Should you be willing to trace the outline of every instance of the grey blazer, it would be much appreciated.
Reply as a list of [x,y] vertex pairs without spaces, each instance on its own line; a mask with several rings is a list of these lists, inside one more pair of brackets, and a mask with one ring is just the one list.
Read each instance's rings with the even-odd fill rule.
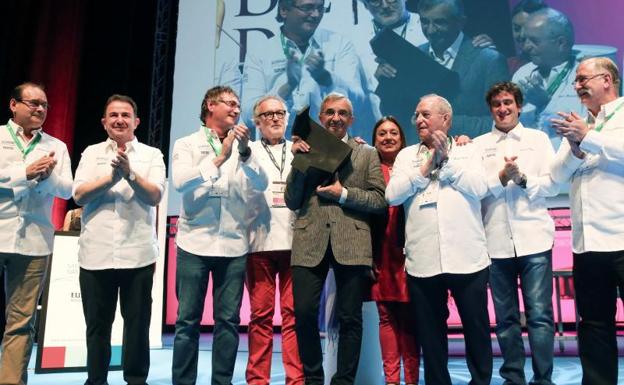
[[372,250],[370,224],[371,214],[383,214],[387,207],[384,196],[385,186],[378,155],[375,149],[369,146],[357,144],[351,137],[347,142],[353,150],[349,158],[337,172],[339,180],[348,191],[347,199],[343,205],[336,202],[321,198],[314,192],[319,182],[311,175],[306,175],[293,168],[288,176],[285,194],[286,205],[292,210],[299,210],[294,225],[291,264],[295,266],[314,267],[323,260],[329,241],[337,263],[348,265],[372,266]]

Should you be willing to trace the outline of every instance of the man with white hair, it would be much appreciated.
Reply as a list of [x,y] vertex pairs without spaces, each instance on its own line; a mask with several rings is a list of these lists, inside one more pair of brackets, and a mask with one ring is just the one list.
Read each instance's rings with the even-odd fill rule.
[[292,292],[291,255],[292,236],[295,213],[287,208],[284,199],[284,191],[293,158],[292,143],[284,137],[288,116],[287,108],[284,101],[278,96],[268,95],[259,99],[253,109],[254,122],[261,135],[260,139],[250,144],[252,152],[256,154],[258,162],[264,169],[269,179],[266,189],[252,196],[248,203],[254,219],[249,230],[250,253],[247,260],[246,282],[249,295],[251,312],[249,326],[249,356],[246,372],[247,383],[254,385],[269,385],[273,342],[273,320],[275,305],[276,278],[279,279],[280,309],[281,313],[282,357],[287,385],[299,385],[303,383],[303,370],[299,355],[296,335]]
[[475,145],[457,146],[448,133],[452,123],[453,114],[451,106],[447,100],[437,95],[432,94],[423,97],[416,108],[414,120],[422,143],[404,148],[397,156],[391,178],[386,190],[386,199],[391,206],[404,205],[406,219],[405,236],[406,268],[410,298],[415,309],[419,341],[423,349],[425,383],[430,384],[452,385],[448,369],[447,320],[449,313],[447,302],[449,289],[457,306],[464,330],[468,368],[472,377],[471,384],[485,385],[490,383],[492,372],[492,354],[487,307],[487,285],[490,261],[487,252],[485,235],[481,217],[481,199],[488,191],[480,154]]

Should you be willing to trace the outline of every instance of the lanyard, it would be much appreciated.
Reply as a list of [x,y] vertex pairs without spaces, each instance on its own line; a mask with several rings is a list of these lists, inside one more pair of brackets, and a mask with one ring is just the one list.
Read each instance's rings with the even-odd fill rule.
[[13,140],[18,148],[22,152],[24,160],[28,154],[34,149],[41,139],[41,134],[38,132],[34,138],[30,142],[28,146],[24,148],[17,136],[10,125],[11,124],[7,124],[6,126]]
[[546,90],[549,97],[552,97],[561,84],[564,79],[572,69],[572,68],[574,64],[574,59],[569,59],[568,63],[566,66],[558,75],[548,86]]
[[[280,40],[283,52],[287,59],[290,59],[292,55],[289,53],[288,46],[286,39],[283,33],[281,31],[280,34]],[[302,56],[298,61],[302,64],[307,56],[306,53],[311,52],[311,43],[309,43],[309,45],[305,52],[304,52]]]
[[207,127],[205,126],[204,125],[204,130],[209,144],[212,148],[216,155],[219,156],[221,153],[222,149],[222,145],[220,141],[215,141],[214,137],[211,135]]
[[624,106],[624,102],[622,102],[616,107],[614,111],[613,111],[608,115],[605,118],[602,123],[594,128],[594,129],[596,132],[600,132],[604,126],[615,114],[619,110]]
[[286,142],[284,141],[282,149],[281,168],[278,164],[273,154],[267,145],[264,140],[261,140],[262,145],[269,156],[271,161],[278,170],[280,173],[280,181],[282,180],[282,176],[284,168],[285,168],[286,152]]

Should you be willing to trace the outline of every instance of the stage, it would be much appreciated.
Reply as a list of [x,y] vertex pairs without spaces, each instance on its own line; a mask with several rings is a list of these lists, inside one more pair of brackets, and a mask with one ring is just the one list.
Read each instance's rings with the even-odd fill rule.
[[[579,385],[581,376],[581,368],[576,349],[576,342],[572,337],[563,341],[564,345],[563,354],[560,350],[559,341],[555,341],[555,351],[554,370],[552,380],[558,385]],[[163,348],[151,350],[151,366],[148,381],[149,385],[171,385],[172,334],[163,335]],[[451,337],[449,347],[450,354],[449,367],[453,384],[458,385],[466,385],[470,378],[463,355],[463,339]],[[83,385],[87,373],[34,374],[35,354],[33,354],[29,367],[29,385],[48,385],[52,384],[75,385]],[[210,384],[212,334],[202,334],[200,342],[198,384]],[[232,385],[245,385],[245,369],[248,355],[247,348],[247,334],[241,334],[241,337]],[[280,346],[280,336],[276,335],[274,343],[273,363],[271,385],[284,385],[284,373],[279,350]],[[501,385],[503,381],[498,374],[498,370],[502,362],[497,344],[493,335],[494,363],[494,374],[491,385]],[[619,374],[618,383],[624,383],[624,337],[618,336],[619,358]],[[108,381],[110,385],[120,385],[125,384],[121,371],[110,372]],[[529,381],[532,372],[530,358],[526,357],[525,372]],[[419,383],[424,384],[421,361],[421,378]],[[379,384],[383,384],[381,374]],[[528,346],[525,335],[525,346]]]

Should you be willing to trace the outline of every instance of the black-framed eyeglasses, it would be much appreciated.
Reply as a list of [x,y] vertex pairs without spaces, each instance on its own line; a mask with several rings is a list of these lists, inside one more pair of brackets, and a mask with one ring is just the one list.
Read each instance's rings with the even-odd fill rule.
[[313,14],[315,10],[316,11],[321,15],[325,13],[326,9],[324,4],[320,5],[309,4],[299,5],[294,5],[293,3],[292,7],[295,8],[301,12],[307,14]]
[[[379,7],[382,3],[384,0],[366,0],[366,2],[370,5],[374,7]],[[386,4],[391,5],[397,4],[398,0],[385,0],[386,3]]]
[[275,111],[269,111],[257,114],[259,118],[266,120],[274,120],[272,119],[276,118],[279,120],[284,119],[286,112],[285,110],[279,110]]
[[343,118],[347,118],[351,117],[351,112],[347,110],[342,109],[340,110],[335,110],[330,108],[323,111],[322,114],[328,117],[332,117],[337,114],[339,117]]
[[48,102],[34,99],[14,99],[18,102],[22,103],[31,109],[36,109],[39,107],[41,107],[46,110],[49,109],[50,106]]
[[576,85],[578,83],[582,86],[584,86],[588,81],[600,76],[604,76],[608,74],[606,73],[601,73],[591,76],[581,76],[583,75],[578,76],[573,80],[572,85]]
[[229,107],[234,109],[235,108],[240,108],[241,107],[239,102],[234,100],[230,100],[218,99],[217,101],[225,104]]

